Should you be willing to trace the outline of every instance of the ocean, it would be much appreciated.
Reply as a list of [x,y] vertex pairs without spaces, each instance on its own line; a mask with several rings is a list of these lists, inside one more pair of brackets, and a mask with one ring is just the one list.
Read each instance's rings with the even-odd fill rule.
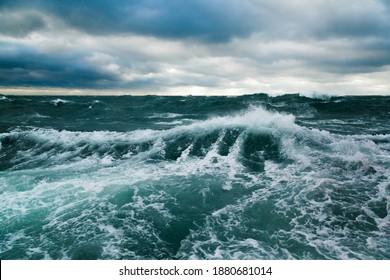
[[261,94],[234,97],[154,96],[0,96],[0,259],[277,259],[390,259],[390,97],[370,96],[304,96],[297,94],[273,96]]

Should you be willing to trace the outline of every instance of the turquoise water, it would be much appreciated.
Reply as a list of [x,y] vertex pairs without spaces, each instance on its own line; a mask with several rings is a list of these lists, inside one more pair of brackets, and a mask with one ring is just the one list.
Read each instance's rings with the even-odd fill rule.
[[298,95],[270,96],[263,94],[235,97],[163,97],[155,96],[133,97],[30,97],[0,96],[0,259],[390,259],[390,97],[324,97],[310,98]]

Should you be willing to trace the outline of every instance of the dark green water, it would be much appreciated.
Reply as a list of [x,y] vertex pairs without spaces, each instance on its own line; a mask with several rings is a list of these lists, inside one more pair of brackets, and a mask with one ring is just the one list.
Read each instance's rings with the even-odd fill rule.
[[297,95],[270,97],[264,94],[236,97],[30,97],[0,96],[0,259],[390,259],[390,97],[333,97],[309,98]]

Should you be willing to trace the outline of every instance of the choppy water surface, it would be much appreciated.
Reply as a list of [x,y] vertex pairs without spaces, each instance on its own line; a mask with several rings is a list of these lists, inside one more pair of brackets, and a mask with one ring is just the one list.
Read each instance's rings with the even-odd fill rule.
[[239,97],[28,97],[0,96],[0,259],[390,259],[390,97],[339,97],[309,98],[297,95],[272,96],[259,94]]

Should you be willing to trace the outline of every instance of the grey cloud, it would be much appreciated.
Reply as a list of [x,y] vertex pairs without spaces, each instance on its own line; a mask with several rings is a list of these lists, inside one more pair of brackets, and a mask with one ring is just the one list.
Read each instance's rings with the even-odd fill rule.
[[100,87],[104,88],[113,86],[119,79],[111,73],[107,73],[100,71],[92,66],[84,63],[83,54],[69,54],[60,57],[37,52],[33,49],[13,44],[0,44],[0,86],[38,86],[61,87]]
[[327,36],[350,37],[384,37],[390,35],[390,19],[386,10],[378,3],[370,5],[364,5],[370,3],[360,3],[353,6],[339,7],[334,6],[325,14],[328,18],[322,19],[328,22],[327,23],[324,29],[319,31],[323,31]]
[[67,1],[54,0],[50,1],[33,0],[27,1],[17,0],[13,1],[3,1],[1,6],[16,10],[22,7],[34,8],[61,19],[70,26],[91,34],[104,35],[115,33],[131,33],[168,38],[197,38],[205,41],[220,42],[226,41],[234,37],[242,37],[251,34],[258,26],[247,16],[251,14],[250,6],[238,0],[227,1],[219,0],[212,1],[204,0],[189,0],[185,1],[177,0],[166,1],[162,0],[136,0],[130,1],[124,0],[110,1],[106,0],[84,1],[71,0]]
[[323,40],[331,38],[366,37],[381,37],[389,35],[390,25],[390,19],[388,9],[382,4],[386,2],[372,0],[370,1],[357,0],[321,1],[302,0],[294,1],[276,0],[262,3],[261,5],[267,12],[265,21],[267,28],[263,33],[264,37],[274,39],[274,38],[300,41],[305,40]]
[[385,56],[364,57],[360,58],[346,58],[334,59],[325,57],[311,60],[306,60],[304,64],[310,69],[317,69],[323,72],[343,74],[362,73],[368,73],[373,72],[380,71],[386,66],[390,65],[390,59],[389,55]]
[[[371,36],[384,36],[389,35],[390,26],[389,7],[386,1],[353,1],[343,0],[331,2],[327,1],[310,1],[306,0],[294,1],[277,0],[273,1],[259,0],[248,0],[244,1],[234,0],[229,1],[219,0],[210,1],[206,0],[172,0],[168,1],[160,0],[122,0],[112,1],[106,0],[84,1],[70,0],[66,1],[54,0],[49,1],[37,0],[24,1],[20,0],[9,1],[5,0],[0,4],[0,8],[14,10],[30,8],[39,10],[61,20],[74,28],[90,34],[100,35],[121,34],[130,33],[172,39],[179,39],[186,38],[200,40],[204,42],[226,42],[236,37],[244,38],[256,33],[261,33],[266,39],[281,38],[292,40],[302,40],[310,38],[325,39],[330,37]],[[27,25],[27,21],[22,23],[19,25]]]
[[0,34],[3,34],[16,37],[21,37],[25,36],[34,31],[42,30],[46,27],[46,23],[42,17],[42,16],[37,13],[28,11],[11,12],[6,10],[0,10],[0,16],[1,20],[0,29]]
[[[230,83],[237,84],[259,80],[280,80],[279,76],[310,80],[316,75],[346,76],[358,73],[372,73],[381,71],[390,65],[390,5],[388,1],[362,0],[317,1],[307,0],[288,1],[284,0],[233,0],[229,1],[223,0],[169,0],[122,0],[112,1],[104,0],[86,1],[0,0],[1,20],[6,24],[0,25],[0,32],[11,38],[10,42],[19,41],[14,45],[0,45],[0,85],[17,86],[47,86],[93,88],[141,88],[157,90],[161,88],[195,86],[214,88],[228,87]],[[43,31],[39,40],[20,38],[34,32]],[[93,57],[97,53],[103,56]]]

